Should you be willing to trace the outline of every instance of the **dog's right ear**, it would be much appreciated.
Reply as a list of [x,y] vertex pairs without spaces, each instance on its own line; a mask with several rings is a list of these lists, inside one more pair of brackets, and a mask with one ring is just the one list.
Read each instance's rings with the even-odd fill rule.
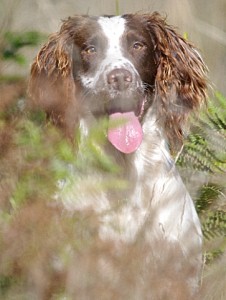
[[70,120],[67,115],[71,114],[71,110],[76,110],[76,101],[75,97],[76,93],[76,88],[73,76],[73,72],[72,68],[73,64],[73,43],[70,31],[69,31],[64,22],[60,31],[50,36],[48,41],[41,49],[37,55],[32,65],[31,70],[28,91],[29,99],[28,108],[44,110],[54,123],[70,130],[74,127],[75,120]]

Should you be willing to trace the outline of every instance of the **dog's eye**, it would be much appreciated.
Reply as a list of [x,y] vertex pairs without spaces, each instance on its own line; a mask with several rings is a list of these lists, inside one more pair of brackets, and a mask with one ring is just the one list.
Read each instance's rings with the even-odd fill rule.
[[95,54],[97,52],[95,46],[87,46],[84,50],[85,53],[91,55],[91,54]]
[[135,42],[133,45],[133,49],[138,50],[142,50],[145,46],[143,43],[139,42]]

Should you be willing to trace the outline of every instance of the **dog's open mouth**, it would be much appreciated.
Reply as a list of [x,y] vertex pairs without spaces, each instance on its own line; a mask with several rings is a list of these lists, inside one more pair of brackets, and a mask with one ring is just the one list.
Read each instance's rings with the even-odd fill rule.
[[116,112],[109,114],[109,120],[108,139],[113,146],[121,152],[127,154],[135,152],[139,147],[142,142],[143,138],[143,134],[142,127],[140,121],[144,109],[145,99],[141,103],[138,116],[134,111],[120,112]]

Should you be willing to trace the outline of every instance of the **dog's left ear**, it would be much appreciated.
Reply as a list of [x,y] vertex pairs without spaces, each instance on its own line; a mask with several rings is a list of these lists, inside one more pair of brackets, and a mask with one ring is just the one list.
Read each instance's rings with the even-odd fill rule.
[[157,70],[155,86],[156,92],[156,105],[170,142],[176,143],[182,140],[184,122],[189,112],[198,108],[206,100],[207,82],[206,75],[207,69],[200,55],[193,45],[178,34],[171,26],[167,25],[165,21],[157,12],[151,15],[146,15],[148,30],[154,44],[155,54],[155,58],[157,66]]

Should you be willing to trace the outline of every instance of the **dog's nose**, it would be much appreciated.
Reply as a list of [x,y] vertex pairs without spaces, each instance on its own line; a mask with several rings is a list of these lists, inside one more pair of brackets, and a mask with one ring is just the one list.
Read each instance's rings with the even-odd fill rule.
[[119,68],[112,70],[107,76],[107,81],[110,86],[114,89],[117,90],[122,91],[128,88],[132,82],[132,76],[131,72],[125,69],[121,68]]

